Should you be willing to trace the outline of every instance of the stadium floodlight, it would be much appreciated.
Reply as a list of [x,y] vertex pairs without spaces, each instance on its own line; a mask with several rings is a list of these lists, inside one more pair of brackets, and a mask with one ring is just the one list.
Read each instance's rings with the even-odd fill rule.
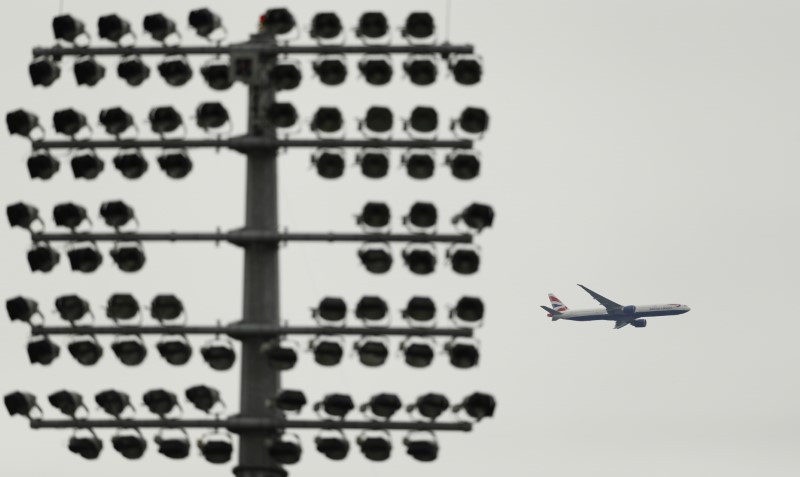
[[92,436],[82,437],[74,436],[70,438],[68,445],[68,449],[72,452],[86,459],[91,460],[97,459],[103,448],[103,442],[97,437],[93,435]]
[[30,230],[31,226],[34,222],[38,222],[44,227],[44,223],[40,217],[38,209],[34,206],[22,202],[18,202],[7,206],[6,210],[9,223],[12,227],[18,227]]
[[281,390],[277,395],[274,401],[277,408],[283,411],[294,412],[300,412],[307,402],[306,396],[302,391],[296,390]]
[[54,113],[53,118],[54,129],[60,133],[69,136],[74,136],[83,128],[88,126],[86,117],[87,116],[70,108],[68,109],[60,110]]
[[174,86],[181,86],[187,83],[193,76],[193,72],[187,58],[182,56],[167,56],[158,66],[158,70],[160,74],[169,85]]
[[119,44],[123,37],[129,34],[135,36],[131,29],[131,23],[115,14],[102,16],[98,20],[98,27],[99,37]]
[[436,58],[431,55],[413,55],[404,61],[403,68],[405,72],[413,84],[420,86],[425,86],[433,84],[436,80],[438,73]]
[[229,62],[223,62],[219,60],[212,60],[201,67],[200,72],[206,82],[212,89],[219,90],[225,90],[230,88],[233,84],[232,74]]
[[60,347],[51,341],[45,336],[42,337],[35,337],[27,344],[27,352],[29,360],[32,364],[36,364],[49,365],[60,355]]
[[134,429],[135,430],[121,430],[111,438],[112,445],[117,452],[127,459],[133,460],[141,458],[144,454],[147,448],[147,442],[138,430]]
[[433,461],[438,457],[439,447],[437,440],[433,432],[418,432],[410,432],[402,441],[406,446],[408,455],[421,462],[429,462]]
[[72,271],[79,271],[84,273],[88,273],[96,271],[102,263],[103,259],[101,254],[95,244],[85,246],[74,246],[68,250],[68,257]]
[[281,91],[288,90],[292,90],[298,87],[302,79],[302,75],[299,67],[299,63],[285,60],[281,60],[270,68],[268,75],[269,83],[274,86],[276,90]]
[[57,408],[60,412],[69,417],[75,418],[77,411],[82,408],[88,413],[89,411],[83,402],[83,398],[79,393],[67,390],[61,390],[49,395],[48,400],[53,407]]
[[268,122],[278,128],[289,128],[295,125],[298,119],[298,114],[294,106],[290,103],[273,103],[268,106],[266,113],[266,115]]
[[359,19],[358,25],[356,29],[356,35],[366,43],[372,43],[387,36],[389,32],[389,25],[386,16],[381,12],[372,11],[363,13]]
[[55,205],[53,212],[54,221],[57,226],[61,226],[73,229],[77,228],[84,220],[88,220],[86,209],[82,206],[72,203],[64,203]]
[[454,340],[446,344],[445,349],[449,355],[451,364],[455,367],[463,369],[475,367],[478,364],[480,355],[479,349],[475,343],[465,340]]
[[450,261],[453,271],[462,275],[474,274],[479,269],[480,263],[480,256],[474,247],[460,246],[453,246],[447,251],[446,258]]
[[203,345],[201,349],[201,355],[206,362],[212,369],[221,371],[230,369],[236,361],[236,353],[232,343],[226,339],[216,338]]
[[166,151],[156,159],[160,168],[165,172],[167,176],[174,179],[178,179],[186,177],[193,168],[193,164],[186,151],[182,150],[179,150],[170,152]]
[[393,75],[393,70],[390,57],[387,55],[365,55],[358,63],[359,70],[369,84],[376,86],[380,86],[388,84],[391,80]]
[[335,133],[343,128],[344,125],[342,113],[338,108],[332,107],[320,107],[315,113],[311,123],[311,129],[319,134],[328,133],[326,134]]
[[195,29],[197,34],[208,39],[213,32],[223,28],[221,18],[207,8],[201,8],[190,12],[189,19],[189,24]]
[[20,296],[6,300],[6,309],[9,316],[12,321],[22,321],[30,324],[32,316],[39,314],[43,320],[43,316],[40,311],[38,304],[35,300],[21,296]]
[[321,12],[314,15],[311,23],[310,36],[319,42],[322,43],[326,41],[333,40],[342,35],[343,31],[342,23],[338,15],[333,12]]
[[135,220],[135,214],[133,208],[122,201],[106,201],[101,204],[100,211],[100,215],[108,226],[116,228],[122,227],[132,220]]
[[436,314],[436,305],[430,297],[418,296],[414,296],[409,301],[406,307],[402,312],[402,317],[418,322],[428,322],[434,319]]
[[480,161],[477,151],[468,151],[456,150],[447,155],[446,163],[451,169],[452,175],[458,179],[463,180],[468,180],[473,179],[479,175],[480,171]]
[[406,120],[404,129],[411,135],[414,136],[418,133],[425,135],[435,134],[438,127],[438,114],[434,108],[425,106],[418,106],[413,109],[409,118]]
[[85,30],[85,26],[83,22],[70,15],[62,15],[54,18],[52,22],[52,26],[55,38],[71,43],[76,43],[76,39],[82,35],[89,37]]
[[464,85],[473,85],[481,81],[483,71],[482,62],[476,55],[455,55],[450,58],[448,64],[449,68],[453,75],[457,83]]
[[390,133],[394,123],[394,119],[392,111],[388,108],[383,106],[371,106],[367,111],[364,119],[359,122],[359,129],[367,135],[382,134]]
[[125,409],[129,408],[134,409],[130,401],[130,398],[128,394],[117,390],[107,390],[99,393],[95,396],[95,401],[105,412],[114,417],[120,418]]
[[484,228],[492,226],[494,218],[494,211],[492,207],[486,204],[472,203],[459,214],[454,217],[451,221],[455,224],[462,222],[468,227],[477,232],[481,232]]
[[396,394],[382,393],[371,397],[369,401],[360,407],[361,412],[369,411],[372,415],[382,419],[389,420],[398,411],[402,408],[402,403]]
[[27,256],[28,263],[32,271],[50,272],[60,261],[60,255],[56,250],[46,245],[34,245],[34,247],[28,251]]
[[344,351],[341,343],[337,339],[322,337],[311,340],[310,347],[314,355],[315,362],[323,366],[334,366],[339,364],[344,354]]
[[341,322],[345,319],[347,312],[347,306],[344,300],[338,297],[324,297],[316,308],[312,310],[312,318],[320,318],[328,322],[336,323]]
[[6,119],[8,129],[10,134],[15,134],[30,138],[30,133],[37,128],[43,131],[43,129],[40,125],[39,120],[37,115],[21,109],[18,109],[7,114]]
[[181,434],[171,437],[164,437],[165,430],[161,429],[154,439],[155,442],[158,447],[158,452],[166,457],[173,459],[183,459],[189,456],[191,446],[188,435],[187,435],[185,430],[181,429],[175,430]]
[[481,108],[471,107],[467,107],[462,112],[458,118],[453,120],[451,124],[451,128],[455,133],[464,132],[470,135],[482,135],[488,128],[489,117],[487,111]]
[[432,363],[435,354],[433,347],[429,341],[419,338],[410,338],[403,342],[400,348],[404,355],[405,362],[410,366],[417,368],[423,368],[428,366]]
[[415,202],[411,207],[408,214],[403,219],[403,223],[412,230],[430,229],[436,226],[438,215],[436,207],[433,203],[427,202]]
[[98,82],[104,78],[106,69],[103,65],[99,63],[92,57],[83,57],[76,60],[73,66],[73,71],[78,85],[95,86]]
[[315,443],[317,450],[331,460],[342,460],[346,458],[349,452],[350,445],[344,434],[341,430],[322,430],[319,435],[315,437]]
[[290,369],[294,367],[298,359],[296,350],[283,340],[277,339],[273,339],[262,344],[260,351],[265,357],[268,365],[273,368],[281,371]]
[[147,356],[147,350],[141,337],[134,335],[119,335],[111,345],[112,350],[120,361],[127,366],[135,366],[141,364]]
[[202,455],[208,462],[216,464],[222,464],[230,461],[233,451],[233,444],[230,435],[226,433],[212,432],[202,437],[198,442],[198,447]]
[[383,320],[387,317],[388,311],[388,306],[385,300],[377,296],[363,296],[356,305],[355,314],[357,318],[367,321],[375,322]]
[[318,149],[312,156],[311,160],[312,166],[316,167],[318,174],[322,177],[328,179],[333,179],[343,176],[345,165],[344,154],[342,150],[332,149]]
[[407,407],[407,411],[411,412],[415,411],[424,417],[433,421],[442,415],[450,406],[449,400],[444,395],[436,393],[429,393],[418,397],[415,403]]
[[143,251],[140,245],[136,244],[125,246],[120,246],[115,243],[115,248],[111,250],[110,255],[114,261],[123,272],[134,272],[138,271],[144,266],[146,259]]
[[78,361],[81,365],[88,366],[94,365],[99,361],[103,354],[103,349],[94,337],[76,337],[68,344],[68,350],[75,360]]
[[91,314],[89,302],[77,295],[63,295],[56,298],[55,303],[56,310],[61,318],[71,323],[75,322],[83,318],[87,313]]
[[183,303],[176,296],[168,294],[162,294],[154,297],[151,303],[150,311],[151,317],[161,322],[172,320],[176,319],[184,313],[185,309]]
[[294,17],[288,9],[284,8],[272,8],[267,10],[261,19],[261,24],[266,30],[278,35],[283,35],[289,33],[295,28],[296,24]]
[[107,317],[115,321],[120,320],[128,320],[133,318],[140,314],[140,307],[138,301],[130,294],[117,293],[110,296],[107,302],[106,313]]
[[299,462],[302,455],[302,448],[296,435],[292,434],[284,434],[268,441],[268,453],[274,460],[281,464],[290,465]]
[[388,272],[391,268],[393,261],[388,244],[384,243],[377,243],[373,242],[362,245],[358,252],[359,259],[368,271],[375,274],[382,274]]
[[419,244],[411,243],[403,250],[402,255],[404,261],[412,273],[423,275],[431,274],[435,269],[437,261],[435,250],[432,244]]
[[162,389],[155,389],[146,392],[143,397],[143,402],[151,412],[163,418],[169,414],[176,408],[181,408],[176,395],[169,391]]
[[355,408],[355,404],[350,396],[345,394],[332,393],[326,395],[322,400],[314,405],[314,410],[318,412],[323,411],[327,416],[341,419],[345,418],[347,414]]
[[222,404],[219,391],[208,386],[202,385],[198,385],[187,389],[185,393],[186,398],[200,411],[210,414],[215,405]]
[[314,71],[322,83],[329,86],[334,86],[342,84],[345,80],[348,72],[344,58],[336,55],[322,55],[313,62],[312,67]]
[[111,135],[118,136],[134,125],[134,121],[132,115],[120,107],[114,107],[101,110],[99,117],[99,121],[104,127],[107,133]]
[[402,34],[408,41],[413,43],[433,37],[435,30],[434,20],[430,13],[426,12],[411,12],[407,18],[405,24],[402,29]]
[[38,406],[36,398],[33,394],[25,392],[17,391],[6,395],[4,398],[4,403],[10,416],[17,415],[21,415],[29,418],[32,411],[36,408],[41,413],[41,408]]
[[40,57],[34,59],[29,66],[29,74],[33,85],[35,86],[39,85],[47,87],[53,84],[60,76],[61,71],[60,67],[56,61],[49,57]]
[[389,433],[385,430],[381,431],[366,431],[359,436],[356,441],[360,448],[363,455],[368,459],[372,461],[386,461],[391,455],[392,445]]
[[157,343],[156,347],[162,357],[170,364],[177,366],[186,364],[192,356],[192,348],[186,338],[182,336],[165,336]]
[[202,129],[205,130],[221,127],[229,121],[229,115],[225,107],[220,102],[206,102],[199,105],[196,111],[196,118],[197,126]]
[[428,149],[409,149],[403,154],[401,163],[406,169],[409,177],[416,179],[427,179],[432,177],[435,169],[434,152]]
[[183,125],[183,120],[180,114],[171,106],[154,107],[149,113],[148,117],[151,124],[151,128],[154,133],[162,135],[165,133],[174,131]]
[[365,337],[358,341],[354,346],[354,347],[358,354],[359,360],[364,366],[375,367],[384,365],[389,355],[389,351],[386,340],[376,337]]
[[52,156],[48,151],[39,151],[33,153],[27,160],[27,166],[31,179],[37,179],[48,180],[60,170],[60,162]]
[[118,76],[126,81],[131,86],[137,86],[142,84],[150,75],[150,68],[137,56],[122,57],[117,69]]
[[75,178],[81,178],[89,180],[94,179],[104,170],[104,163],[91,149],[77,154],[71,159],[71,167]]
[[374,179],[386,177],[389,167],[389,154],[388,150],[383,149],[365,148],[358,152],[356,159],[356,164],[360,165],[362,173],[365,177]]
[[364,205],[361,213],[356,218],[356,223],[369,230],[382,229],[389,226],[391,216],[390,209],[386,203],[380,202],[369,202]]
[[483,393],[477,392],[468,396],[458,405],[454,407],[454,411],[464,410],[467,414],[478,421],[479,421],[486,417],[493,417],[496,406],[496,401],[493,396]]
[[175,22],[171,19],[160,13],[156,13],[145,16],[143,23],[144,30],[150,34],[154,40],[165,43],[167,37],[173,34],[180,36],[179,32],[177,31]]

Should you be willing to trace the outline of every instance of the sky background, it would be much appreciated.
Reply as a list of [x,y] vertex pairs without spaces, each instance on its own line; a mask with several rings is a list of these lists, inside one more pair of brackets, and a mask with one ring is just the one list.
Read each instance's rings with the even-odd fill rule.
[[[433,87],[413,87],[396,66],[396,78],[386,87],[371,87],[355,74],[357,57],[349,60],[351,76],[342,87],[326,87],[313,77],[309,57],[302,57],[303,86],[279,98],[294,103],[306,121],[320,105],[341,106],[349,125],[348,137],[357,137],[356,120],[372,104],[389,106],[402,118],[417,104],[436,106],[443,118],[455,117],[465,106],[486,107],[491,115],[490,133],[480,142],[484,166],[479,180],[458,183],[443,166],[429,181],[414,181],[401,170],[397,153],[389,177],[371,181],[351,166],[341,180],[324,181],[309,167],[310,150],[293,150],[280,157],[280,223],[293,231],[355,231],[354,216],[368,200],[386,201],[392,208],[394,232],[403,230],[400,218],[417,199],[436,202],[442,218],[439,232],[453,231],[447,219],[475,200],[494,205],[496,225],[478,237],[483,256],[480,274],[460,277],[444,266],[444,248],[439,246],[440,268],[430,277],[413,276],[399,259],[400,247],[394,246],[395,266],[384,276],[369,275],[357,261],[355,244],[291,244],[281,250],[281,318],[295,325],[312,324],[309,311],[325,295],[344,297],[352,307],[362,294],[385,297],[399,326],[399,311],[412,295],[431,294],[439,307],[439,325],[446,326],[445,311],[463,295],[480,295],[487,304],[487,324],[480,330],[481,366],[472,370],[453,369],[443,354],[426,370],[409,369],[396,354],[380,369],[366,369],[351,355],[335,368],[322,368],[306,353],[284,379],[285,387],[303,389],[313,403],[329,392],[346,392],[362,403],[378,392],[397,392],[406,402],[433,390],[457,400],[474,391],[491,392],[499,400],[495,419],[481,422],[471,434],[441,434],[439,461],[427,465],[406,457],[401,434],[394,434],[395,453],[388,463],[371,463],[354,447],[345,462],[329,462],[313,448],[314,431],[302,431],[303,460],[288,470],[295,476],[342,472],[354,476],[432,474],[471,477],[499,471],[507,475],[793,476],[798,474],[798,321],[794,311],[798,264],[797,188],[800,116],[799,3],[791,1],[636,0],[497,2],[455,0],[452,8],[450,41],[473,44],[485,60],[485,80],[476,87],[459,86],[444,73]],[[146,150],[151,169],[141,180],[127,180],[109,163],[115,152],[102,151],[107,170],[94,182],[74,180],[65,157],[61,172],[49,182],[29,181],[25,165],[29,145],[3,130],[0,199],[3,204],[25,201],[37,205],[52,231],[52,206],[71,200],[91,210],[96,230],[107,230],[97,214],[101,202],[120,198],[134,206],[143,230],[207,231],[240,227],[244,216],[244,157],[229,151],[192,151],[196,169],[183,181],[170,180],[157,168],[155,150]],[[96,274],[71,273],[66,260],[50,274],[31,274],[24,255],[31,242],[24,231],[3,229],[0,288],[4,299],[22,294],[37,299],[51,324],[59,324],[52,302],[59,295],[77,293],[90,301],[100,324],[108,323],[102,306],[112,293],[129,292],[146,304],[158,293],[174,293],[184,301],[193,325],[240,319],[243,254],[229,244],[147,244],[147,266],[136,275],[119,272],[108,256]],[[201,135],[190,116],[201,101],[220,100],[229,108],[237,134],[246,128],[246,88],[239,84],[224,93],[208,89],[198,71],[207,58],[191,58],[196,76],[183,88],[168,87],[155,71],[146,84],[134,89],[115,76],[117,58],[101,58],[109,74],[96,88],[76,87],[68,58],[61,79],[49,89],[33,88],[26,73],[32,46],[53,44],[50,21],[59,11],[59,1],[19,2],[0,18],[6,71],[0,102],[6,112],[22,107],[37,113],[52,138],[52,112],[71,106],[86,113],[95,126],[100,109],[120,105],[133,113],[146,137],[149,108],[171,104],[184,114],[192,137]],[[2,395],[18,389],[37,393],[48,416],[56,417],[45,396],[64,387],[82,392],[99,418],[92,396],[108,387],[128,391],[139,405],[143,392],[161,386],[179,393],[201,382],[218,388],[234,412],[238,402],[238,371],[218,372],[208,368],[197,353],[207,337],[192,338],[196,354],[186,367],[171,367],[159,357],[150,338],[150,355],[140,368],[125,368],[109,350],[96,367],[81,367],[69,356],[62,338],[62,357],[48,367],[30,365],[24,349],[29,333],[24,324],[1,324]],[[66,450],[69,431],[31,431],[24,419],[3,417],[0,426],[0,470],[20,477],[63,471],[88,476],[184,473],[199,476],[230,475],[231,466],[206,464],[195,447],[189,460],[172,461],[158,454],[153,443],[141,461],[125,461],[110,445],[111,432],[100,432],[107,446],[98,462],[88,462]],[[221,13],[233,41],[245,40],[267,6],[264,2],[65,1],[64,10],[83,19],[95,37],[97,17],[114,12],[130,20],[139,33],[143,16],[160,10],[180,23],[186,44],[202,43],[187,26],[188,11],[205,5]],[[552,291],[572,309],[596,306],[578,282],[622,304],[685,303],[693,309],[686,315],[651,319],[645,329],[612,330],[612,323],[554,323],[538,308]],[[441,28],[445,23],[445,1],[370,2],[357,0],[335,6],[346,25],[353,25],[364,10],[381,9],[398,27],[411,10],[431,10]],[[331,10],[331,2],[302,0],[289,5],[304,29],[316,11]]]

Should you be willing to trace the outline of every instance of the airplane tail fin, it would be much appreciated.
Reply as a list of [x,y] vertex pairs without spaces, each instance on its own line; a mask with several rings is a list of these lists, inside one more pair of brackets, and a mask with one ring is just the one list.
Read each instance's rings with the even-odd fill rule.
[[555,296],[552,294],[548,294],[549,300],[553,309],[554,309],[560,313],[564,312],[568,310],[568,307],[560,300]]

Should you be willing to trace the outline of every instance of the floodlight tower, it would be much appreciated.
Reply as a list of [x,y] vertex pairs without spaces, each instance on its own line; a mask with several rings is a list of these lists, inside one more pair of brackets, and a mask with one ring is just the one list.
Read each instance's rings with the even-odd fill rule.
[[[61,203],[53,213],[57,225],[69,228],[69,233],[48,233],[33,227],[42,220],[35,206],[19,202],[6,208],[10,224],[30,230],[34,245],[27,255],[32,271],[48,272],[59,264],[60,254],[49,244],[66,240],[70,245],[68,256],[71,269],[89,274],[103,264],[97,242],[113,241],[112,259],[123,272],[136,272],[145,266],[144,241],[227,241],[244,249],[243,320],[223,326],[200,326],[170,323],[183,314],[183,303],[171,294],[154,297],[151,313],[160,326],[131,326],[124,322],[141,314],[137,300],[128,294],[113,295],[106,310],[114,326],[86,325],[77,322],[91,314],[89,303],[76,295],[60,297],[55,307],[70,326],[46,326],[32,322],[39,311],[36,301],[20,296],[6,301],[10,318],[31,324],[34,339],[27,348],[32,363],[48,364],[59,356],[59,348],[49,336],[76,336],[68,351],[83,365],[94,365],[104,354],[96,336],[117,335],[113,350],[123,364],[135,367],[147,354],[139,336],[153,334],[174,337],[159,344],[158,351],[172,365],[184,364],[192,354],[184,335],[197,334],[226,335],[241,342],[241,400],[238,414],[222,419],[173,419],[167,417],[179,403],[176,395],[164,389],[147,392],[144,402],[159,420],[119,419],[131,404],[126,394],[112,389],[97,395],[96,401],[114,420],[75,419],[84,406],[80,394],[63,389],[49,398],[70,420],[44,420],[31,413],[39,409],[34,396],[20,391],[4,397],[9,412],[29,417],[33,428],[70,428],[87,430],[89,435],[71,438],[69,450],[93,460],[103,447],[94,430],[108,428],[130,430],[113,438],[114,448],[128,458],[139,458],[147,446],[139,429],[225,428],[239,435],[238,477],[272,477],[288,475],[282,466],[300,460],[300,444],[282,436],[285,429],[310,428],[342,433],[317,437],[317,449],[332,459],[343,459],[349,447],[342,430],[469,431],[475,421],[494,414],[494,398],[482,393],[473,393],[451,409],[467,416],[454,422],[435,422],[450,405],[446,397],[431,392],[406,408],[415,418],[406,422],[388,422],[403,405],[394,394],[377,394],[359,408],[369,419],[352,422],[344,418],[355,407],[350,396],[329,394],[313,407],[328,416],[320,420],[291,420],[284,414],[304,407],[305,395],[281,388],[281,372],[294,366],[296,353],[280,343],[285,335],[358,336],[359,359],[367,366],[381,366],[389,352],[384,343],[369,338],[407,337],[402,347],[408,365],[425,368],[434,357],[431,345],[417,340],[439,336],[452,338],[445,348],[454,367],[467,368],[478,364],[478,347],[464,340],[483,317],[483,304],[478,297],[463,297],[450,314],[457,326],[444,329],[429,325],[436,309],[430,297],[412,297],[403,313],[410,327],[332,325],[344,316],[346,305],[337,298],[325,298],[313,314],[322,320],[317,328],[280,325],[279,244],[291,241],[364,242],[358,256],[369,273],[385,273],[393,266],[389,243],[406,242],[403,259],[413,274],[431,274],[438,263],[432,243],[451,243],[447,256],[456,274],[477,272],[480,260],[472,235],[493,224],[494,212],[489,205],[474,203],[455,215],[452,223],[470,230],[452,234],[434,233],[438,212],[433,203],[417,202],[403,219],[411,232],[397,235],[384,230],[391,214],[384,203],[367,203],[359,219],[363,233],[281,233],[278,220],[278,162],[280,149],[315,148],[312,160],[322,178],[336,178],[343,172],[343,149],[356,149],[363,174],[371,178],[383,177],[388,169],[387,149],[404,149],[403,162],[411,178],[426,179],[434,173],[433,149],[451,149],[446,162],[455,178],[466,181],[478,175],[480,164],[472,142],[486,131],[489,117],[482,108],[468,107],[450,124],[458,139],[437,139],[438,113],[428,105],[415,108],[403,126],[412,139],[392,139],[393,112],[384,107],[371,107],[360,125],[366,139],[341,139],[342,115],[337,108],[319,108],[311,124],[315,138],[291,139],[279,136],[278,129],[295,125],[298,116],[292,105],[276,101],[277,91],[296,88],[302,79],[298,68],[278,55],[319,55],[313,67],[323,84],[338,85],[348,74],[343,55],[363,54],[358,69],[370,85],[385,85],[393,77],[390,55],[409,54],[402,67],[413,84],[428,85],[437,79],[439,56],[445,59],[456,81],[467,86],[479,82],[483,66],[470,45],[435,44],[433,17],[423,12],[411,12],[401,30],[409,45],[391,46],[389,22],[380,11],[362,14],[356,32],[364,45],[345,45],[342,22],[334,12],[318,13],[312,20],[311,35],[319,44],[294,47],[279,40],[297,27],[293,14],[282,8],[269,9],[259,20],[259,31],[243,43],[223,45],[218,36],[223,27],[220,17],[206,8],[191,11],[188,21],[199,35],[215,43],[202,46],[177,46],[175,22],[159,13],[146,16],[143,28],[160,46],[128,46],[129,38],[136,38],[129,22],[114,14],[99,18],[99,37],[117,44],[111,47],[93,47],[81,43],[88,37],[84,23],[66,14],[53,20],[54,34],[63,43],[53,48],[36,48],[29,71],[34,85],[50,86],[60,77],[62,57],[77,56],[73,69],[79,84],[95,86],[107,72],[96,56],[119,55],[118,76],[134,87],[148,79],[151,69],[140,58],[146,55],[167,55],[156,69],[168,84],[179,87],[192,77],[187,55],[229,55],[229,62],[211,60],[200,72],[213,89],[225,89],[238,81],[248,85],[248,125],[246,135],[208,139],[167,138],[183,121],[180,113],[168,106],[156,107],[148,115],[156,139],[129,138],[134,118],[120,107],[102,110],[99,121],[113,139],[84,139],[89,122],[84,114],[71,109],[55,112],[54,127],[69,140],[49,140],[33,132],[43,130],[36,115],[21,109],[6,115],[10,132],[31,138],[33,152],[27,164],[31,178],[47,180],[60,170],[50,150],[77,150],[70,161],[75,178],[94,179],[105,169],[96,149],[119,148],[114,164],[126,178],[136,179],[148,170],[141,149],[163,148],[158,164],[171,178],[184,178],[193,167],[186,151],[192,148],[229,148],[247,156],[246,210],[244,227],[228,232],[144,232],[121,230],[132,221],[138,222],[132,207],[120,201],[103,202],[100,214],[113,233],[78,232],[89,215],[79,204]],[[357,441],[365,457],[377,461],[388,459],[392,442],[381,436],[362,435]],[[218,128],[230,119],[220,103],[202,103],[196,111],[199,128]],[[221,399],[219,391],[201,385],[185,391],[188,401],[207,414]],[[224,439],[203,439],[199,447],[208,461],[222,464],[231,458],[232,444]],[[203,357],[213,369],[229,369],[236,358],[231,346],[204,346]],[[409,454],[421,462],[435,459],[439,451],[436,439],[405,439]],[[188,438],[159,435],[155,439],[161,453],[174,459],[188,456]],[[355,311],[359,319],[381,321],[388,306],[378,297],[363,297]],[[314,347],[315,360],[324,366],[338,363],[343,352],[339,343],[318,339]]]

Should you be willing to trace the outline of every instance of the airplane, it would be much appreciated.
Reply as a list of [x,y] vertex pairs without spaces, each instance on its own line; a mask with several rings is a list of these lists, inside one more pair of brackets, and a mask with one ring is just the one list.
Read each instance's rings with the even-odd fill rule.
[[552,321],[562,320],[579,321],[597,321],[602,320],[615,321],[615,330],[630,324],[635,327],[642,328],[647,325],[646,317],[683,314],[691,310],[688,306],[679,304],[650,305],[638,306],[631,305],[623,306],[602,296],[582,285],[577,284],[582,288],[604,307],[586,310],[570,310],[556,297],[552,294],[548,295],[552,307],[540,306],[548,312],[547,316],[552,317]]

